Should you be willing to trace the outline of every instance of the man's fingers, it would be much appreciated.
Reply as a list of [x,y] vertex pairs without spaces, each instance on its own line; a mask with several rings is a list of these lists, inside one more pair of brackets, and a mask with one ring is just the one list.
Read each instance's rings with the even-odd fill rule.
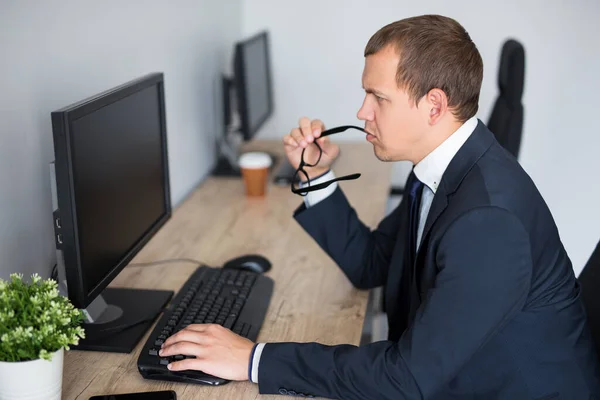
[[333,159],[335,159],[337,156],[339,152],[339,147],[330,140],[329,137],[325,137],[318,139],[318,142],[321,147],[324,154]]
[[202,359],[184,359],[184,360],[172,362],[167,366],[168,369],[174,371],[193,370],[202,371],[203,363]]
[[319,138],[317,140],[318,143],[321,147],[326,146],[330,143],[330,138],[327,136]]
[[184,329],[197,332],[206,332],[215,331],[221,329],[226,329],[221,326],[222,325],[214,324],[193,324],[188,326]]
[[299,126],[302,130],[311,128],[310,127],[311,121],[309,118],[305,117],[301,117],[299,120],[298,124]]
[[202,355],[202,348],[199,344],[191,342],[178,342],[171,345],[166,346],[160,350],[159,354],[161,357],[165,357],[177,355],[192,355],[198,357]]
[[323,122],[320,120],[316,119],[311,122],[311,130],[312,134],[315,138],[319,137],[323,130],[325,130],[325,126]]
[[299,124],[302,136],[303,136],[307,143],[311,143],[314,141],[314,137],[312,131],[311,121],[308,118],[304,117],[300,119]]
[[289,146],[292,148],[297,148],[299,145],[297,141],[290,135],[288,134],[283,137],[283,141],[284,145]]
[[290,135],[298,144],[300,146],[305,147],[308,145],[300,128],[295,128],[291,131]]
[[164,342],[162,346],[163,348],[178,342],[185,341],[196,343],[203,343],[202,338],[202,333],[201,335],[202,330],[192,330],[188,327],[171,336]]
[[332,146],[332,143],[329,137],[327,135],[326,137],[322,137],[317,139],[317,141],[319,145],[325,154],[328,154]]

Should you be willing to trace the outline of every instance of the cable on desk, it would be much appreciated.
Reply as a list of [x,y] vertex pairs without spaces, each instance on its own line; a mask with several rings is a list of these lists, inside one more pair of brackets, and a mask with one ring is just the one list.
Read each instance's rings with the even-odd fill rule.
[[134,263],[127,265],[130,266],[151,266],[160,265],[179,262],[184,262],[193,263],[199,265],[207,265],[207,264],[200,261],[188,258],[175,258],[177,259],[172,259],[160,260],[151,262],[139,263]]
[[[119,333],[136,326],[144,323],[153,321],[155,317],[149,318],[144,318],[128,324],[119,325],[114,327],[102,329],[95,331],[97,333],[108,334],[112,334]],[[93,336],[86,338],[93,340],[97,338]],[[163,309],[161,312],[165,311]]]

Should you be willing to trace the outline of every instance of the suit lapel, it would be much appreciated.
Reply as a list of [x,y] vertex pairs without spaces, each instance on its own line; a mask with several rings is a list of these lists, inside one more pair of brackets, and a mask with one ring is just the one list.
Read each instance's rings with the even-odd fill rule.
[[[495,140],[493,135],[480,120],[474,132],[459,150],[450,163],[443,176],[432,202],[425,224],[419,248],[416,257],[416,262],[412,265],[407,265],[408,260],[406,256],[407,208],[404,203],[404,216],[393,255],[386,290],[386,299],[390,329],[390,340],[397,340],[405,329],[408,323],[410,324],[420,304],[419,285],[416,278],[423,275],[415,271],[426,267],[421,253],[427,249],[427,238],[436,222],[448,207],[451,200],[451,195],[459,188],[460,184],[473,167]],[[414,277],[410,283],[405,280],[410,276]],[[408,269],[414,272],[409,274]]]
[[[480,120],[473,133],[453,158],[443,175],[431,205],[422,234],[421,243],[425,243],[425,239],[440,216],[448,206],[449,198],[458,188],[468,173],[485,152],[490,147],[494,140],[493,135]],[[417,258],[422,250],[425,246],[419,246]]]

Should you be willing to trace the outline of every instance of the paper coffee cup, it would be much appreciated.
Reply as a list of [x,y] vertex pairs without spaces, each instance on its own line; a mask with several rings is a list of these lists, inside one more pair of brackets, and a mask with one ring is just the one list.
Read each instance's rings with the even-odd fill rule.
[[268,172],[272,162],[271,158],[267,153],[261,152],[249,152],[241,155],[238,161],[245,185],[246,189],[246,194],[249,196],[263,196],[265,195],[268,178]]

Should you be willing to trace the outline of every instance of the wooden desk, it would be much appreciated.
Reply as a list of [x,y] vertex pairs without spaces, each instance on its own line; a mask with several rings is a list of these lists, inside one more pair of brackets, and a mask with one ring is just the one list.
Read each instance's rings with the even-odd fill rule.
[[[271,260],[274,268],[267,274],[275,280],[274,293],[258,341],[267,342],[293,341],[298,342],[318,342],[326,344],[359,343],[368,297],[368,292],[355,290],[336,265],[303,230],[291,216],[303,199],[291,193],[290,188],[271,185],[265,198],[245,198],[243,183],[239,178],[217,178],[209,177],[174,211],[172,217],[131,263],[186,257],[196,259],[215,267],[236,256],[257,252]],[[209,387],[143,379],[137,369],[138,355],[147,338],[149,331],[131,354],[70,351],[66,353],[63,381],[63,399],[87,399],[93,395],[173,389],[180,399],[257,399],[258,386],[248,382],[232,382],[221,387]],[[359,180],[340,183],[342,188],[364,223],[374,228],[383,216],[389,189],[391,165],[376,160],[371,145],[364,143],[340,143],[342,154],[333,168],[338,175],[361,172]],[[187,263],[174,263],[157,266],[127,266],[110,286],[178,290],[197,266]],[[251,144],[247,149],[260,149],[282,154],[281,141],[262,141]]]

